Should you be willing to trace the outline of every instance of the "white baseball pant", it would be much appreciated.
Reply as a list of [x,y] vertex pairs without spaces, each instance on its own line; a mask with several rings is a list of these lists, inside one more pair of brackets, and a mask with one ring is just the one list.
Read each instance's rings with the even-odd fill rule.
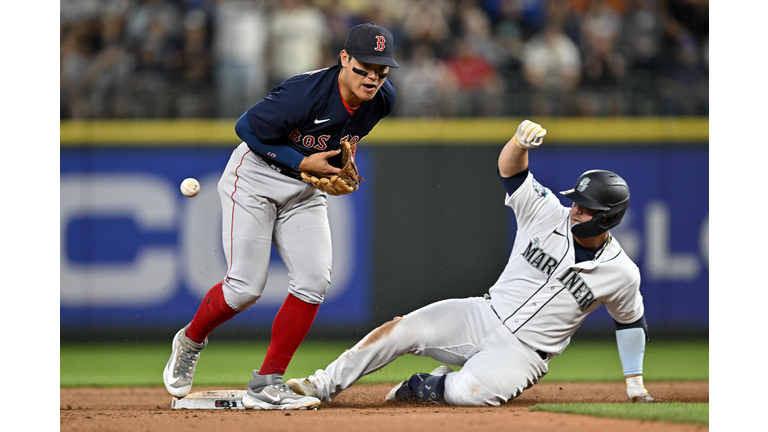
[[384,324],[371,332],[353,347],[345,352],[324,370],[319,370],[313,375],[319,386],[318,395],[322,400],[329,401],[361,377],[382,368],[397,358],[407,353],[432,358],[446,364],[464,366],[460,371],[449,373],[445,382],[445,402],[450,405],[475,406],[499,405],[507,402],[538,381],[548,370],[548,360],[543,360],[536,351],[521,341],[501,322],[484,298],[474,297],[463,299],[451,299],[434,303]]
[[288,177],[272,169],[243,142],[233,152],[218,184],[218,190],[222,207],[222,233],[224,250],[228,266],[228,271],[222,286],[225,301],[233,310],[242,311],[254,304],[261,296],[267,280],[272,243],[288,269],[290,280],[288,291],[306,303],[321,304],[331,282],[332,249],[330,228],[327,213],[326,196],[302,181]]

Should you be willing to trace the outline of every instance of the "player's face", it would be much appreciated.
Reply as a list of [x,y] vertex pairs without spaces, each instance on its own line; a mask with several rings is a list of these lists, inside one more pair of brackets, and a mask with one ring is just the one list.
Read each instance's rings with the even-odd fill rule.
[[599,210],[590,209],[582,206],[576,203],[573,203],[571,209],[570,215],[571,221],[571,225],[578,223],[582,223],[591,220],[593,216],[599,212]]
[[384,82],[389,71],[389,67],[387,66],[364,63],[343,54],[342,57],[342,65],[343,69],[339,76],[340,82],[350,93],[344,95],[347,102],[352,106],[356,106],[365,101],[372,100]]

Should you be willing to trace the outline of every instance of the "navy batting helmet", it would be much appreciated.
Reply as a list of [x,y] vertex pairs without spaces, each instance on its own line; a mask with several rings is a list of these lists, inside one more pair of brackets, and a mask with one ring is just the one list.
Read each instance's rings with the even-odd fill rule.
[[574,224],[571,229],[573,235],[579,238],[589,238],[599,236],[620,223],[629,205],[630,195],[627,183],[618,175],[610,171],[602,170],[590,170],[580,176],[574,188],[560,193],[581,206],[598,211],[590,221]]

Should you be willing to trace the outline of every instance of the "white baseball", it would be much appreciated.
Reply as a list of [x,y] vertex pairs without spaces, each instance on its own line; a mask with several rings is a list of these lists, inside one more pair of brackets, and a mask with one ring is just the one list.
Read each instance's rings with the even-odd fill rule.
[[180,189],[183,195],[187,197],[194,197],[199,193],[200,189],[200,184],[196,179],[192,178],[186,178],[181,184]]

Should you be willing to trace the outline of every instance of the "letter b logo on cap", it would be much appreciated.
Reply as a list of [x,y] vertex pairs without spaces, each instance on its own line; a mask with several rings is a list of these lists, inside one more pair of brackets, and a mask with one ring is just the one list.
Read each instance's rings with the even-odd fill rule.
[[384,36],[376,36],[376,39],[377,43],[375,49],[375,50],[380,52],[384,50],[385,48],[386,38],[385,40]]

